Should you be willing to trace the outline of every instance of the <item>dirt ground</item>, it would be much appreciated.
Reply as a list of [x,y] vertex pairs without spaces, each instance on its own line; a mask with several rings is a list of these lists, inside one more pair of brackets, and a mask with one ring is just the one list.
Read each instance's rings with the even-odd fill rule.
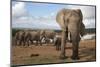
[[66,44],[66,54],[67,58],[64,60],[59,59],[60,51],[57,51],[53,45],[52,44],[48,44],[48,45],[43,44],[43,46],[38,46],[32,45],[28,47],[29,46],[22,47],[24,46],[12,46],[11,51],[11,63],[14,65],[21,65],[34,64],[38,64],[53,63],[61,63],[66,62],[64,63],[73,62],[88,61],[95,61],[96,59],[96,44],[95,40],[84,40],[86,41],[82,41],[80,42],[79,51],[79,55],[80,59],[78,60],[73,60],[70,58],[72,54],[72,44],[70,43]]

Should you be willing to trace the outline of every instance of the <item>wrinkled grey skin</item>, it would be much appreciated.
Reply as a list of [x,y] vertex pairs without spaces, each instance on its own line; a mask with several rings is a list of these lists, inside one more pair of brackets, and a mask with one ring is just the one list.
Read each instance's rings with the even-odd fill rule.
[[53,40],[52,44],[53,42],[54,44],[54,37],[56,33],[53,31],[46,31],[44,30],[42,35],[45,39],[46,44],[47,43],[50,43],[50,39]]
[[25,33],[24,38],[24,46],[27,46],[25,45],[29,46],[30,44],[30,35],[28,30],[24,30]]
[[34,40],[35,42],[36,40],[36,44],[34,45],[38,45],[38,44],[42,45],[40,37],[41,35],[40,36],[40,31],[28,31],[27,35],[25,36],[25,40],[28,45],[29,45],[29,43],[30,41],[32,45]]
[[14,39],[15,39],[15,44],[17,45],[21,45],[26,46],[24,45],[30,46],[28,45],[33,44],[33,41],[36,41],[35,45],[39,45],[38,44],[42,45],[41,41],[42,37],[41,34],[42,36],[42,32],[40,31],[35,31],[23,30],[25,31],[21,31],[17,32]]
[[24,45],[25,43],[24,38],[25,32],[23,31],[20,31],[16,32],[14,39],[15,43],[15,45]]
[[70,58],[75,59],[79,59],[78,52],[80,37],[80,35],[83,36],[85,31],[85,27],[83,23],[82,24],[83,17],[82,13],[80,9],[63,9],[61,10],[57,13],[56,20],[58,24],[59,24],[62,29],[62,33],[61,46],[61,51],[60,58],[63,59],[66,57],[65,54],[65,44],[67,39],[68,41],[68,33],[69,31],[71,35],[72,45],[73,43],[72,51],[73,49],[72,57]]

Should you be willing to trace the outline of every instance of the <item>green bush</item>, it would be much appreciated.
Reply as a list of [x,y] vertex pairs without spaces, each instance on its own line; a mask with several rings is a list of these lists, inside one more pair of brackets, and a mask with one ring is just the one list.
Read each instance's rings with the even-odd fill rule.
[[16,29],[12,29],[12,36],[14,37],[16,33],[17,32],[21,30]]

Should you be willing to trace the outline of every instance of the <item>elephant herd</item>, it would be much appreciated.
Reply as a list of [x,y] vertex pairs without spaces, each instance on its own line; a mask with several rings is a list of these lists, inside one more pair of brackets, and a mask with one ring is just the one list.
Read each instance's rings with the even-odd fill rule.
[[31,30],[24,30],[16,32],[15,36],[14,37],[15,46],[16,45],[31,46],[29,45],[34,44],[37,46],[38,45],[42,46],[43,43],[47,44],[50,43],[54,43],[54,38],[56,33],[53,31],[43,31],[45,30],[39,31],[40,30],[36,31],[31,31],[33,30],[29,31]]
[[85,33],[85,25],[83,23],[83,18],[82,11],[79,9],[64,9],[66,8],[62,9],[59,11],[58,12],[56,16],[56,20],[60,27],[61,27],[62,31],[62,35],[58,36],[55,32],[39,31],[20,31],[16,33],[15,37],[16,45],[18,40],[19,41],[19,45],[21,45],[23,42],[23,45],[27,44],[28,46],[34,42],[32,41],[36,41],[36,45],[40,44],[41,46],[42,44],[42,42],[40,41],[44,40],[46,44],[47,43],[49,43],[52,39],[52,41],[56,47],[57,50],[61,50],[60,57],[61,59],[65,59],[66,55],[65,57],[65,45],[67,41],[68,43],[69,39],[68,37],[70,37],[70,42],[72,42],[72,49],[73,53],[72,51],[72,57],[70,58],[75,59],[79,59],[78,53],[79,43],[81,38]]
[[[16,33],[14,37],[14,45],[19,46],[29,46],[33,44],[36,46],[40,45],[41,47],[44,43],[46,45],[51,44],[55,46],[56,48],[56,50],[61,50],[61,32],[57,33],[59,32],[51,31],[42,30],[40,31],[34,31],[30,30],[32,31],[28,30],[24,30],[16,32]],[[69,34],[69,38],[68,41],[71,42],[70,36]]]

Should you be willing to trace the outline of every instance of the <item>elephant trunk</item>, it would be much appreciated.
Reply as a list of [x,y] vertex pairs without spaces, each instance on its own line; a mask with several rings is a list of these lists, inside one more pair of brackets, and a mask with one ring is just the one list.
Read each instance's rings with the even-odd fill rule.
[[74,60],[79,59],[78,54],[79,43],[80,39],[79,32],[75,33],[77,32],[73,32],[72,34],[71,32],[72,40],[72,45],[73,43],[72,50],[73,50],[72,59],[76,59]]

